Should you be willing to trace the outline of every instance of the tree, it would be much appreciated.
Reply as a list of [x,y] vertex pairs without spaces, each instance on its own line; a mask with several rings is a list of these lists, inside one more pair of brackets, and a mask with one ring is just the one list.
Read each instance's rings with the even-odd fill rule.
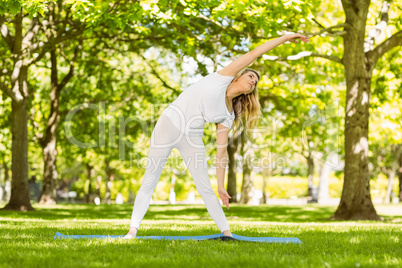
[[[389,203],[391,199],[395,177],[398,176],[398,170],[400,167],[400,160],[402,156],[402,131],[400,121],[401,123],[401,101],[399,95],[396,90],[397,84],[395,83],[385,83],[386,89],[384,89],[386,97],[382,99],[382,97],[375,94],[373,99],[373,104],[371,108],[370,120],[372,121],[370,129],[370,153],[369,151],[370,160],[371,174],[373,178],[380,173],[382,173],[388,177],[388,184],[384,198],[384,203]],[[392,72],[386,71],[384,76],[393,76]],[[377,83],[375,87],[379,87],[382,83]]]
[[228,166],[228,172],[227,191],[230,197],[229,202],[232,203],[236,203],[240,200],[237,200],[237,161],[236,162],[237,153],[241,137],[242,137],[242,131],[239,127],[239,129],[235,130],[234,134],[231,135],[228,142],[228,148],[227,146],[228,153],[228,157],[229,161]]
[[402,77],[401,79],[402,69],[401,63],[402,61],[402,56],[399,50],[393,50],[378,61],[376,69],[373,72],[373,91],[370,112],[370,128],[369,137],[370,149],[369,153],[370,159],[370,169],[372,179],[376,179],[378,174],[382,173],[388,177],[388,184],[384,200],[387,203],[391,201],[392,186],[400,168],[400,162],[402,155],[400,151],[402,142],[401,115]]
[[27,79],[29,65],[32,64],[33,59],[28,56],[36,52],[33,46],[33,40],[36,36],[38,28],[32,25],[30,33],[23,36],[23,14],[17,8],[13,20],[14,31],[9,30],[9,22],[2,11],[0,15],[0,23],[3,30],[1,31],[3,39],[8,47],[7,55],[10,60],[6,62],[13,66],[8,74],[8,81],[4,82],[4,80],[0,82],[0,87],[12,100],[11,128],[12,136],[12,162],[11,166],[12,174],[12,188],[10,200],[4,209],[29,210],[34,210],[29,201],[28,180],[28,132],[27,128],[28,124],[28,99],[29,95]]
[[402,203],[402,155],[399,160],[398,176],[399,178],[399,192],[398,196],[399,198],[399,202]]
[[[55,184],[58,174],[56,166],[57,146],[57,133],[60,117],[59,106],[60,108],[60,93],[73,76],[74,72],[74,65],[79,51],[83,43],[78,43],[75,47],[73,54],[69,63],[70,67],[68,73],[60,80],[58,75],[59,71],[57,50],[54,46],[50,51],[51,73],[50,111],[45,128],[44,134],[38,137],[38,139],[43,151],[44,166],[43,170],[44,174],[43,176],[42,193],[39,203],[42,204],[55,204],[56,198]],[[61,54],[64,54],[62,45],[59,51],[61,50]]]
[[[253,170],[252,160],[254,152],[251,142],[247,137],[247,132],[242,130],[241,138],[241,142],[240,153],[242,157],[242,174],[243,176],[241,192],[241,197],[239,201],[242,204],[246,204],[250,201],[250,197],[254,194],[252,193],[253,189],[253,182],[251,174]],[[243,120],[243,126],[247,123]]]
[[[11,120],[13,141],[12,146],[12,195],[9,203],[4,209],[29,210],[33,209],[29,201],[28,186],[28,113],[29,99],[35,89],[28,86],[29,67],[37,63],[50,52],[54,56],[50,57],[53,64],[52,79],[52,97],[51,106],[46,133],[40,140],[43,148],[45,163],[44,188],[42,202],[54,202],[54,180],[57,175],[56,168],[56,132],[58,124],[58,95],[72,75],[72,71],[61,80],[57,76],[57,55],[55,55],[57,45],[67,40],[75,40],[85,32],[90,32],[98,26],[104,26],[100,29],[124,29],[129,21],[132,31],[126,31],[127,40],[123,38],[123,41],[137,40],[141,48],[145,44],[147,48],[155,39],[176,51],[180,50],[195,54],[195,47],[177,46],[172,41],[179,41],[180,32],[166,26],[166,21],[173,18],[170,10],[177,7],[179,10],[184,6],[178,5],[178,1],[172,3],[152,4],[152,9],[148,9],[147,3],[131,2],[116,2],[112,4],[108,1],[101,2],[81,1],[57,2],[37,1],[33,4],[29,1],[7,1],[0,9],[0,22],[2,38],[1,51],[5,50],[4,69],[1,73],[0,89],[12,99],[12,113]],[[146,30],[152,25],[166,34],[161,36],[154,36],[155,32]],[[206,20],[200,17],[198,21],[194,21],[199,29],[203,26],[200,22]],[[149,36],[144,38],[141,33]],[[142,26],[136,27],[136,22]]]
[[381,12],[381,21],[377,28],[370,32],[365,41],[365,36],[367,25],[367,17],[370,5],[370,1],[366,0],[356,1],[350,1],[342,0],[342,4],[346,18],[343,28],[345,33],[342,35],[344,43],[344,54],[341,61],[345,68],[347,92],[345,116],[345,155],[344,184],[340,204],[331,219],[364,220],[377,220],[382,219],[377,214],[372,203],[370,195],[370,180],[368,166],[368,150],[369,146],[368,141],[369,111],[371,95],[371,76],[378,60],[381,57],[387,52],[397,46],[402,45],[402,30],[398,31],[379,45],[375,47],[373,45],[375,39],[381,31],[380,25],[388,24],[388,14],[390,3],[384,0]]
[[356,220],[363,219],[380,220],[371,202],[370,191],[368,165],[368,134],[369,112],[371,93],[371,76],[378,60],[381,57],[387,52],[397,46],[402,45],[402,31],[395,32],[392,36],[376,47],[373,46],[375,39],[381,31],[380,25],[388,24],[388,14],[390,3],[384,0],[381,12],[381,21],[377,28],[370,32],[368,37],[365,42],[365,37],[368,9],[369,11],[370,1],[365,0],[356,2],[342,1],[346,17],[344,28],[345,34],[343,35],[344,43],[344,55],[341,63],[345,66],[345,70],[347,89],[347,93],[345,117],[345,178],[341,201],[337,210],[332,217],[334,219],[347,219]]
[[[397,16],[398,11],[392,13],[397,18],[390,18],[391,5],[387,0],[382,3],[380,18],[372,29],[366,34],[366,30],[370,28],[368,21],[368,16],[370,5],[369,0],[351,1],[343,0],[342,4],[345,21],[327,28],[319,23],[317,18],[310,19],[322,29],[317,33],[304,33],[308,35],[313,36],[324,34],[343,38],[343,56],[336,53],[329,55],[307,52],[304,56],[322,57],[342,65],[345,69],[346,91],[345,116],[345,141],[345,157],[344,182],[340,204],[331,219],[358,220],[380,220],[371,201],[368,164],[368,153],[369,149],[368,136],[369,111],[371,96],[371,83],[372,73],[376,66],[378,60],[387,52],[402,44],[402,38],[401,23]],[[393,33],[390,37],[384,39],[384,35],[380,35],[387,26]],[[374,46],[377,39],[384,40],[380,45]],[[370,22],[375,22],[375,17],[371,17]],[[288,60],[280,57],[275,60]],[[377,6],[372,4],[373,10]],[[344,30],[335,30],[341,28]]]
[[3,194],[0,197],[0,201],[8,201],[9,196],[10,194],[9,190],[10,182],[9,172],[10,168],[11,156],[11,135],[10,130],[8,126],[11,120],[11,107],[9,98],[4,99],[4,94],[0,94],[0,114],[2,115],[0,119],[0,130],[1,128],[0,137],[0,160],[1,158],[0,165],[0,190]]
[[[55,3],[51,2],[50,4],[45,1],[38,1],[34,4],[29,1],[7,1],[0,9],[0,20],[2,39],[3,43],[8,49],[5,54],[8,60],[4,61],[6,70],[5,74],[0,81],[0,89],[8,95],[12,100],[11,130],[13,142],[12,143],[12,188],[11,197],[9,202],[4,209],[21,210],[34,210],[29,201],[28,182],[28,110],[29,100],[33,93],[34,89],[29,87],[28,83],[29,67],[35,64],[39,61],[53,48],[58,44],[64,41],[78,36],[84,32],[85,26],[82,24],[75,28],[70,23],[66,21],[58,29],[53,11],[47,8],[62,5],[61,1]],[[87,7],[94,7],[90,2],[83,3],[81,0],[79,5],[74,2],[70,3],[74,10],[74,16],[84,18]],[[100,13],[91,11],[92,23]],[[98,5],[99,10],[105,11],[109,6]],[[54,19],[45,20],[41,20],[40,16],[49,16]]]

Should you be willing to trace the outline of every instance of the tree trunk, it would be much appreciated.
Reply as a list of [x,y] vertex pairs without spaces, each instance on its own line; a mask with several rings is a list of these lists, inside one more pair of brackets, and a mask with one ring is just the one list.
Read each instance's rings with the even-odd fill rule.
[[346,16],[346,22],[344,40],[344,52],[343,63],[345,67],[346,84],[347,90],[345,113],[345,157],[344,182],[340,204],[331,219],[354,220],[380,220],[372,203],[370,193],[370,189],[368,163],[368,142],[369,110],[371,93],[370,89],[371,79],[371,66],[366,57],[364,50],[364,44],[366,20],[368,11],[369,1],[365,1],[359,2],[342,0],[342,4],[344,8]]
[[7,163],[3,163],[4,173],[4,182],[5,182],[9,181],[10,176],[9,175],[9,168]]
[[113,171],[110,166],[110,162],[107,158],[105,161],[105,166],[106,180],[105,178],[106,190],[104,199],[104,203],[110,204],[111,202],[111,191],[110,187],[111,183],[110,182],[113,175]]
[[[8,210],[17,210],[21,211],[34,210],[30,203],[28,183],[28,134],[27,132],[28,118],[27,99],[25,98],[17,103],[14,99],[12,102],[12,117],[11,121],[12,135],[12,175],[11,196],[9,202],[3,209]],[[20,70],[25,71],[25,75],[27,70]]]
[[253,185],[251,178],[251,171],[249,163],[249,156],[248,154],[242,159],[244,160],[243,165],[243,180],[242,184],[241,197],[239,202],[242,204],[246,204],[250,201],[252,193]]
[[88,185],[88,189],[86,195],[86,202],[89,203],[91,202],[90,197],[92,193],[92,184],[93,168],[90,164],[86,164],[87,177]]
[[398,173],[399,181],[399,202],[402,203],[402,154],[400,154],[399,163],[399,169]]
[[4,193],[3,200],[8,203],[11,195],[11,185],[9,173],[9,168],[7,163],[3,162],[4,174],[4,182],[5,186],[4,189]]
[[39,204],[56,204],[56,190],[55,188],[58,175],[56,163],[57,159],[57,130],[59,123],[59,103],[61,87],[58,82],[57,62],[57,58],[54,48],[51,52],[51,91],[50,95],[51,103],[51,108],[44,138],[40,140],[43,151],[44,167],[44,175],[43,180],[42,195]]
[[56,157],[57,153],[56,146],[56,137],[54,136],[46,145],[43,149],[44,167],[44,173],[42,189],[42,193],[39,204],[56,204],[56,192],[55,183],[57,179],[58,175],[56,164]]
[[320,169],[319,178],[318,197],[318,202],[324,202],[328,200],[329,198],[329,175],[331,168],[329,164],[328,165],[326,160],[322,165]]
[[262,193],[263,195],[262,200],[262,204],[267,204],[267,196],[266,189],[268,180],[272,175],[272,168],[273,170],[272,162],[270,162],[270,166],[268,168],[264,167],[263,170],[263,186]]
[[229,199],[229,203],[237,203],[237,187],[236,164],[235,153],[237,148],[234,147],[229,145],[227,148],[228,154],[229,163],[228,164],[228,174],[227,191],[231,199]]
[[370,80],[362,78],[355,77],[348,82],[347,104],[345,118],[345,158],[344,181],[341,199],[340,203],[332,219],[356,220],[378,220],[382,219],[377,214],[372,202],[370,194],[370,182],[368,166],[368,123],[369,115],[368,104],[361,105],[363,98],[370,98]]
[[[0,197],[0,202],[3,201],[8,202],[10,197],[11,188],[11,184],[9,180],[9,169],[8,165],[4,160],[2,166],[2,167],[4,171],[4,185],[3,194],[1,198]],[[0,175],[1,177],[1,173]],[[1,179],[0,181],[1,183]]]
[[389,174],[387,190],[384,198],[384,202],[385,204],[389,204],[391,202],[392,194],[392,190],[396,174],[398,170],[401,152],[401,145],[397,144],[399,145],[396,145],[392,146],[393,159],[391,169]]
[[4,187],[3,187],[0,185],[0,193],[1,191],[0,198],[0,202],[3,201],[8,202],[8,198],[10,195],[8,194],[10,194],[7,188],[12,188],[7,186],[10,182],[8,180],[9,176],[8,175],[8,167],[5,161],[3,159],[3,164],[1,164],[0,175],[0,184],[2,183],[2,178],[1,180],[2,175],[1,173],[4,169]]
[[314,160],[310,151],[308,155],[306,158],[308,166],[308,195],[310,200],[316,202],[315,198],[313,196],[313,189],[314,183],[313,185],[314,173],[315,166],[314,164]]
[[11,128],[12,134],[12,161],[11,166],[12,176],[11,195],[9,203],[3,208],[7,210],[20,210],[18,211],[34,210],[30,203],[28,183],[28,133],[27,129],[28,121],[28,84],[27,80],[28,68],[25,61],[22,49],[23,37],[23,25],[22,21],[23,15],[20,13],[14,17],[15,33],[12,51],[13,56],[11,58],[15,61],[11,78],[11,87],[8,94],[12,99]]
[[227,191],[231,199],[229,199],[229,203],[236,203],[238,202],[237,197],[237,164],[235,157],[235,155],[237,151],[239,143],[239,139],[241,138],[241,132],[239,129],[234,136],[229,140],[228,146],[227,148],[229,161],[228,166],[228,174]]
[[252,196],[253,185],[251,177],[251,168],[252,170],[251,163],[251,148],[249,148],[248,144],[249,142],[246,137],[246,131],[243,131],[242,135],[241,150],[241,154],[243,157],[243,178],[240,202],[242,204],[247,204],[250,200]]

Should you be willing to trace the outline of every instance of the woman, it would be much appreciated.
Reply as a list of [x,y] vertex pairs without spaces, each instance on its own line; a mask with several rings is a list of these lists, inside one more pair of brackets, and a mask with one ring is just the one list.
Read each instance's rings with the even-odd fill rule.
[[245,115],[250,127],[260,113],[260,109],[258,99],[257,86],[260,76],[257,71],[250,69],[242,70],[264,53],[287,41],[298,42],[298,38],[307,43],[309,38],[299,34],[289,34],[269,41],[259,46],[253,50],[243,55],[218,72],[208,75],[182,92],[177,99],[166,108],[159,118],[152,133],[149,149],[148,162],[141,187],[136,197],[132,214],[130,229],[125,238],[135,238],[141,221],[148,209],[151,198],[165,163],[172,149],[177,148],[182,156],[194,180],[197,189],[204,201],[210,215],[224,235],[232,236],[228,223],[221,206],[210,184],[205,150],[202,138],[205,122],[218,123],[217,138],[217,157],[216,170],[218,186],[218,192],[223,204],[229,209],[229,201],[230,197],[224,187],[224,180],[227,161],[227,150],[228,134],[235,120],[239,122],[241,116]]

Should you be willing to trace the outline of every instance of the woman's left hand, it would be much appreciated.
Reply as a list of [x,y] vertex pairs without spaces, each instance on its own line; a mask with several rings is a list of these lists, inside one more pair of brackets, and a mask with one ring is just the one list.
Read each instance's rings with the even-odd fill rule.
[[227,192],[224,188],[219,188],[218,191],[218,193],[222,201],[223,205],[226,205],[227,209],[229,209],[229,199],[231,198]]
[[306,36],[299,34],[288,34],[283,36],[286,38],[286,41],[295,42],[293,43],[297,43],[300,41],[297,39],[301,39],[299,40],[306,42],[304,43],[308,43],[309,42],[309,38]]

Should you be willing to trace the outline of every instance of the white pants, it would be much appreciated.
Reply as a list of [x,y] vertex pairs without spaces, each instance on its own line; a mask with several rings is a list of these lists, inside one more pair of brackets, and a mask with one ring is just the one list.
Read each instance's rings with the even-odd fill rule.
[[210,215],[221,231],[229,230],[229,226],[219,201],[211,186],[208,174],[208,167],[205,148],[203,143],[202,136],[192,136],[181,133],[179,129],[173,125],[169,118],[162,114],[159,118],[152,133],[151,138],[147,162],[147,167],[144,175],[142,184],[136,196],[130,226],[139,229],[140,224],[149,206],[153,192],[157,184],[163,168],[173,148],[177,148],[192,176],[196,187],[202,198]]

